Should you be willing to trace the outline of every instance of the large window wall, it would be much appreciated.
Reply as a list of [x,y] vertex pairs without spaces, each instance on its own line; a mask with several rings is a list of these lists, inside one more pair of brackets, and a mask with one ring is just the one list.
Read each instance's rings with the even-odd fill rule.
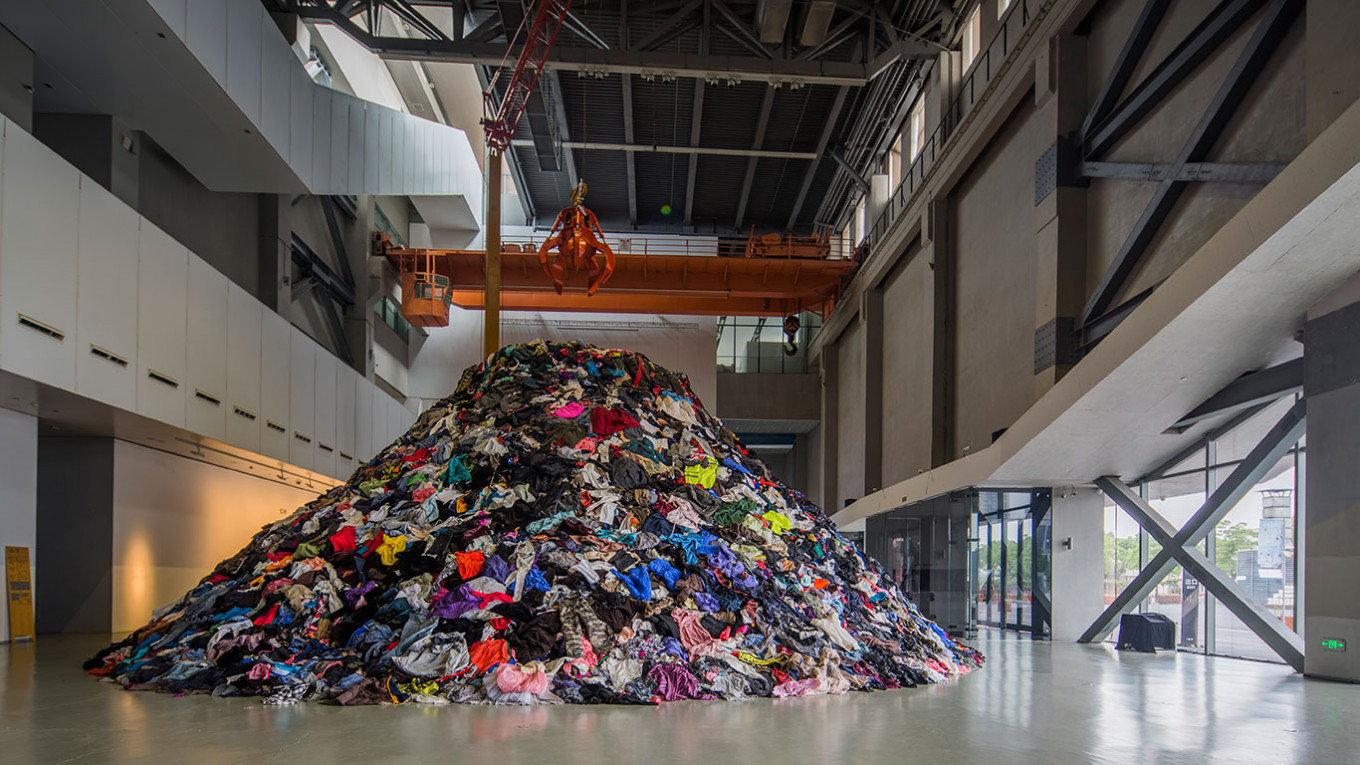
[[765,317],[719,317],[717,333],[717,368],[719,372],[804,374],[808,372],[807,347],[822,323],[821,315],[806,311],[799,314],[800,324],[794,353],[788,353],[782,319]]
[[[1200,545],[1201,550],[1244,589],[1250,598],[1297,632],[1302,628],[1296,595],[1296,550],[1306,453],[1306,437],[1296,444],[1226,515]],[[1231,430],[1207,440],[1197,452],[1161,474],[1136,485],[1149,504],[1177,528],[1183,527],[1295,401],[1292,395],[1270,405]],[[1219,655],[1278,662],[1280,657],[1178,565],[1166,576],[1138,610],[1166,615],[1177,625],[1177,642],[1180,649]],[[1126,513],[1107,499],[1105,511],[1105,598],[1107,605],[1161,549]]]

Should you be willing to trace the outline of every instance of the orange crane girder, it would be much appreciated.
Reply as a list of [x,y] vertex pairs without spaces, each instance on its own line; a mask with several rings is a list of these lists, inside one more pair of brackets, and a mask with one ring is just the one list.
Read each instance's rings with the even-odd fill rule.
[[[503,252],[502,257],[502,309],[511,310],[578,311],[589,312],[694,315],[788,316],[803,310],[826,312],[839,296],[843,281],[857,269],[854,261],[771,258],[737,258],[672,255],[616,254],[616,267],[607,289],[587,298],[587,276],[583,273],[568,274],[563,295],[558,295],[533,252]],[[383,252],[400,271],[403,260],[418,252],[429,256],[435,272],[448,278],[451,303],[467,309],[482,309],[485,253],[479,250],[445,250],[397,248],[388,247]]]

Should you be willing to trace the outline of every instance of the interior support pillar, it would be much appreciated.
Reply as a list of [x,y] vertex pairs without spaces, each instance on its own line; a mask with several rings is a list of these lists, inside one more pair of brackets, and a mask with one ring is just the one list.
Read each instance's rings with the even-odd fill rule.
[[838,441],[839,369],[838,350],[835,343],[824,344],[820,355],[821,371],[821,437],[822,506],[829,515],[840,510],[838,490]]
[[1300,601],[1305,641],[1304,671],[1309,675],[1360,682],[1360,612],[1355,593],[1355,583],[1360,580],[1360,472],[1356,468],[1360,463],[1360,342],[1360,277],[1352,279],[1348,287],[1355,302],[1322,315],[1310,316],[1304,330],[1305,346],[1304,392],[1309,418],[1305,478],[1307,505],[1302,507],[1300,552],[1304,600]]
[[1068,147],[1074,146],[1086,112],[1086,37],[1064,35],[1053,38],[1035,62],[1035,97],[1045,145],[1037,147],[1035,211],[1037,268],[1034,361],[1036,399],[1053,386],[1076,363],[1076,327],[1086,299],[1086,281],[1087,189],[1060,168],[1070,159]]
[[883,361],[884,340],[883,294],[881,289],[870,289],[862,293],[859,317],[862,326],[864,403],[863,462],[863,483],[865,496],[880,489],[883,484]]
[[930,417],[931,430],[930,466],[936,467],[952,460],[952,418],[950,402],[952,388],[951,317],[951,283],[953,267],[952,245],[949,222],[950,211],[947,199],[935,199],[926,204],[920,227],[922,252],[919,257],[927,258],[926,278],[929,282],[923,292],[926,301],[925,312],[932,320],[932,328],[921,357],[929,360],[931,371]]

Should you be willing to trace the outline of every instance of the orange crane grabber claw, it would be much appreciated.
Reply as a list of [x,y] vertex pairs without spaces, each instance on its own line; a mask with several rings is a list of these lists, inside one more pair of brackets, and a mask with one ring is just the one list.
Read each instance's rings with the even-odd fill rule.
[[[569,261],[575,269],[586,268],[589,276],[587,295],[593,295],[612,275],[615,265],[615,254],[606,242],[596,216],[583,205],[587,187],[583,180],[573,190],[570,197],[571,205],[560,212],[539,250],[539,258],[545,272],[552,281],[558,295],[564,292],[565,268]],[[602,272],[595,256],[600,253],[605,254],[605,264]],[[557,249],[557,256],[549,263],[549,252]]]

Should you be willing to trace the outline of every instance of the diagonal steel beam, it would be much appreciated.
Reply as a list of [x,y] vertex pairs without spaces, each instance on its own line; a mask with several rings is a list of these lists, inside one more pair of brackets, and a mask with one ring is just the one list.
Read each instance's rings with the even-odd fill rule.
[[[698,147],[700,142],[706,83],[702,78],[695,82],[690,133],[690,147]],[[684,210],[684,225],[692,225],[693,215],[693,203],[699,155],[695,153],[690,155],[688,163]],[[703,25],[701,29],[700,55],[708,55],[710,48],[710,37],[712,26],[711,11],[715,3],[721,5],[717,0],[704,3],[703,14]]]
[[768,59],[773,59],[773,54],[756,35],[751,32],[747,23],[740,18],[723,0],[708,0],[705,9],[705,30],[711,28],[711,20],[708,16],[708,8],[713,8],[731,24],[737,35],[746,42],[746,47],[756,54]]
[[1238,378],[1206,400],[1170,427],[1183,428],[1203,420],[1223,414],[1237,411],[1277,400],[1284,395],[1301,391],[1303,387],[1303,358],[1298,358],[1276,366],[1246,374]]
[[1252,15],[1263,5],[1266,0],[1223,0],[1185,39],[1178,47],[1141,82],[1119,106],[1114,108],[1106,118],[1084,133],[1085,156],[1098,157],[1106,151],[1155,107],[1160,100],[1183,82],[1185,77],[1205,60]]
[[[776,89],[766,83],[755,131],[751,147],[752,151],[759,151],[763,145]],[[748,160],[744,179],[738,206],[736,211],[734,229],[739,230],[742,226],[759,158],[752,155]]]
[[849,91],[849,86],[839,86],[832,107],[828,110],[825,123],[816,148],[817,158],[810,160],[799,192],[787,222],[787,229],[792,231],[805,201],[820,164],[821,156],[824,152],[837,123]]
[[1216,440],[1244,423],[1270,406],[1270,403],[1263,403],[1240,411],[1216,428],[1209,431],[1179,451],[1174,454],[1132,483],[1141,483],[1157,480],[1165,476],[1196,453],[1204,450],[1209,441]]
[[1146,598],[1175,566],[1177,554],[1195,546],[1214,530],[1219,522],[1304,434],[1306,427],[1305,404],[1301,399],[1280,419],[1182,528],[1178,531],[1157,514],[1149,515],[1140,507],[1136,513],[1127,506],[1140,499],[1116,477],[1103,477],[1096,480],[1097,485],[1114,501],[1136,518],[1141,514],[1140,524],[1163,545],[1162,549],[1079,638],[1079,642],[1098,642],[1108,635],[1120,617]]
[[1148,568],[1166,569],[1153,583],[1153,589],[1178,562],[1250,629],[1297,671],[1303,671],[1303,644],[1301,638],[1262,606],[1252,601],[1246,591],[1209,559],[1205,553],[1193,545],[1178,545],[1174,527],[1159,513],[1116,477],[1102,477],[1095,482],[1117,504],[1132,516],[1163,548]]
[[1080,323],[1084,325],[1108,308],[1149,247],[1186,186],[1186,181],[1175,180],[1186,164],[1203,161],[1233,115],[1300,9],[1298,0],[1272,0],[1266,11],[1200,120],[1140,218],[1118,252],[1083,310]]
[[687,17],[700,7],[704,0],[690,0],[646,36],[637,42],[633,49],[639,51],[645,51],[659,42],[669,32],[674,28],[679,26]]
[[321,202],[324,216],[344,282],[352,289],[355,285],[354,277],[342,235],[339,228],[334,201],[330,196],[321,196]]
[[1103,85],[1084,121],[1082,128],[1082,136],[1089,135],[1097,122],[1105,118],[1113,108],[1124,91],[1146,48],[1170,4],[1170,0],[1147,0],[1109,75]]

